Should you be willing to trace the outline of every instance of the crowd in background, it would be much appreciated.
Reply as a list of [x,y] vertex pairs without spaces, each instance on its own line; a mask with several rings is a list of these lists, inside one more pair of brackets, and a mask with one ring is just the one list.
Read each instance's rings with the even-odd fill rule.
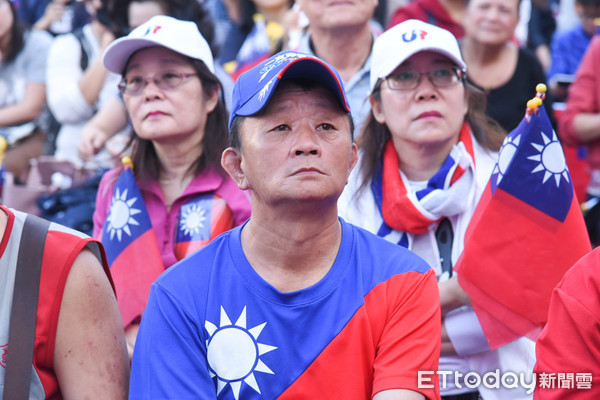
[[[476,13],[467,0],[402,0],[370,2],[361,18],[368,19],[371,36],[352,32],[350,40],[335,37],[345,34],[340,28],[354,17],[350,16],[344,21],[322,21],[311,9],[311,1],[217,0],[198,1],[186,0],[127,1],[101,0],[68,1],[18,0],[10,2],[15,16],[10,18],[7,4],[2,14],[5,21],[2,49],[0,127],[10,146],[4,160],[7,170],[24,180],[29,160],[43,154],[52,155],[91,169],[112,167],[126,146],[131,130],[116,87],[120,75],[110,73],[102,66],[101,55],[106,46],[155,14],[164,14],[196,22],[212,48],[226,101],[230,98],[232,85],[239,74],[278,51],[289,48],[312,53],[328,61],[341,71],[352,101],[358,132],[368,111],[366,86],[354,89],[352,85],[361,83],[360,75],[368,71],[370,41],[386,29],[407,19],[419,19],[449,30],[458,38],[469,69],[468,80],[487,94],[488,112],[508,133],[519,122],[524,103],[533,92],[523,83],[549,81],[552,95],[562,102],[566,99],[566,89],[594,32],[593,18],[599,14],[597,2],[589,0],[525,0],[508,3],[494,12],[489,4]],[[480,23],[482,17],[496,24],[492,31]]]
[[[33,161],[47,155],[98,175],[88,233],[105,244],[124,231],[110,214],[114,193],[119,193],[119,181],[130,167],[120,165],[123,155],[132,156],[134,178],[142,193],[156,239],[160,272],[197,250],[183,246],[177,230],[201,207],[208,207],[212,214],[210,239],[245,222],[250,215],[250,199],[220,167],[229,132],[238,132],[241,122],[227,119],[229,110],[237,108],[233,87],[239,76],[283,50],[293,50],[318,57],[335,68],[343,82],[352,116],[351,126],[361,157],[348,192],[340,198],[339,209],[344,219],[412,250],[435,268],[440,292],[451,290],[452,264],[460,255],[467,227],[496,160],[504,137],[520,124],[538,83],[549,84],[545,102],[550,122],[565,144],[589,154],[580,159],[590,182],[579,195],[589,209],[600,203],[600,167],[597,158],[600,107],[592,99],[600,90],[593,64],[600,42],[592,40],[596,30],[594,19],[600,17],[600,0],[355,0],[346,12],[333,15],[324,11],[326,0],[15,0],[0,0],[0,133],[9,145],[2,157],[5,170],[16,185],[26,185],[31,176]],[[489,348],[471,307],[462,303],[442,318],[442,360],[448,369],[487,371],[500,365],[501,352]],[[435,213],[429,215],[425,198],[418,198],[419,226],[406,226],[403,214],[385,215],[383,207],[405,210],[404,197],[385,202],[377,197],[376,184],[382,192],[405,184],[416,191],[434,181],[449,158],[470,172],[456,177],[434,202]],[[178,51],[177,39],[162,47],[118,48],[119,40],[159,14],[196,24],[203,40]],[[399,99],[398,91],[418,89],[425,78],[425,68],[432,88],[448,90],[443,100],[450,115],[443,148],[421,132],[437,135],[439,131],[407,121],[415,99]],[[384,66],[394,55],[394,46],[376,52],[376,38],[393,37],[392,43],[407,41],[394,26],[413,19],[444,28],[437,46],[398,56],[391,70]],[[124,326],[131,359],[144,307],[129,314]],[[148,110],[139,95],[160,97],[163,89],[174,90],[168,109]],[[451,265],[444,265],[437,229],[443,229],[445,220],[449,226]],[[514,344],[509,352],[531,355],[525,362],[532,368],[533,342],[523,337],[521,348]],[[451,390],[446,394],[491,399],[502,394]],[[152,113],[174,115],[171,125],[162,122],[156,134]],[[353,209],[352,196],[359,194],[370,213]],[[588,223],[593,246],[598,244],[592,234],[596,221]],[[381,175],[394,170],[394,183]],[[193,88],[181,84],[196,75]],[[427,30],[414,20],[414,32]],[[175,65],[178,72],[165,71],[164,65]],[[113,269],[118,294],[121,279]],[[579,65],[588,65],[580,75]],[[521,366],[514,358],[511,367]]]

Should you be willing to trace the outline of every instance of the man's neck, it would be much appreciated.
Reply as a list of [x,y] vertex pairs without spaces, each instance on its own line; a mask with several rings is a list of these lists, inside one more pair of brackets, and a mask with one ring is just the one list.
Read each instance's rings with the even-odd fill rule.
[[306,208],[301,212],[262,212],[253,206],[251,219],[242,231],[241,236],[242,247],[247,259],[256,272],[266,281],[282,292],[297,291],[315,284],[325,276],[333,264],[341,243],[341,225],[337,216],[337,206],[330,207],[330,211],[316,210],[312,212]]
[[340,28],[335,30],[329,29],[325,29],[311,28],[311,45],[315,55],[332,65],[338,72],[344,82],[348,82],[363,66],[370,55],[373,43],[373,36],[368,23],[361,27]]

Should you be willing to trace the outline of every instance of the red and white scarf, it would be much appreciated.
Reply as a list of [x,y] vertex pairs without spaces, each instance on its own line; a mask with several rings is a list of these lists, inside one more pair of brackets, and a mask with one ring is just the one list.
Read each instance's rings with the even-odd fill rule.
[[438,172],[428,180],[426,188],[419,190],[411,190],[409,181],[399,168],[399,163],[397,154],[391,139],[387,142],[383,156],[382,187],[382,199],[381,210],[384,221],[391,228],[399,231],[417,234],[427,232],[429,225],[443,218],[459,214],[467,209],[474,194],[475,186],[473,142],[470,128],[465,122],[460,133],[459,142],[454,146]]

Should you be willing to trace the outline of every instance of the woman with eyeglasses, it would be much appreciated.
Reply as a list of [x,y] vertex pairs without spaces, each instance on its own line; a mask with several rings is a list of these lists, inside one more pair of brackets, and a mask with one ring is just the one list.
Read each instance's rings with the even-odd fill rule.
[[[493,170],[505,132],[485,114],[485,95],[466,82],[467,67],[462,58],[456,38],[447,30],[416,20],[408,20],[383,33],[374,43],[370,81],[372,109],[362,133],[360,159],[338,204],[342,218],[394,243],[407,247],[427,261],[437,273],[443,317],[442,330],[442,346],[439,371],[449,371],[450,376],[439,375],[442,399],[518,399],[527,397],[516,389],[511,392],[467,384],[456,374],[475,372],[481,375],[504,366],[499,359],[504,350],[491,351],[467,295],[460,288],[452,269],[463,249],[464,235],[474,210]],[[509,362],[511,370],[519,372],[521,368],[531,370],[527,357],[534,358],[533,341],[520,339],[511,346],[520,348],[514,353],[528,356]]]
[[[150,217],[165,269],[205,244],[219,234],[244,222],[250,215],[249,197],[223,171],[220,164],[221,154],[228,142],[227,114],[219,81],[214,74],[213,60],[209,46],[194,23],[165,16],[155,16],[131,32],[128,36],[118,39],[107,48],[103,61],[108,70],[123,75],[119,86],[134,132],[132,155],[134,175]],[[99,187],[94,222],[94,236],[100,239],[104,222],[109,215],[114,187],[123,167],[105,173]],[[131,353],[140,321],[135,320],[125,328]]]

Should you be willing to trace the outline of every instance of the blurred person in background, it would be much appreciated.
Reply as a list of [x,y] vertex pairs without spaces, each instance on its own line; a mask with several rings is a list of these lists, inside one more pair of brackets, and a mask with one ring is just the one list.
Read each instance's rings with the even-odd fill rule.
[[[546,75],[536,56],[530,51],[518,45],[514,39],[515,29],[519,20],[519,8],[520,0],[469,0],[464,19],[465,35],[460,44],[462,55],[469,70],[467,80],[483,90],[487,98],[487,114],[496,120],[507,133],[511,131],[520,123],[528,100],[536,95],[533,83],[546,83]],[[549,95],[546,100],[546,109],[551,121],[555,125],[551,104],[551,99]]]
[[42,154],[45,140],[45,130],[44,121],[46,114],[46,63],[48,51],[52,41],[51,35],[44,31],[29,29],[18,19],[13,3],[8,0],[0,0],[0,133],[7,141],[9,146],[4,159],[4,167],[18,177],[25,171],[29,164],[29,159],[34,158]]
[[551,45],[551,64],[547,75],[550,86],[549,87],[555,98],[566,99],[569,77],[561,77],[563,83],[562,84],[556,79],[557,75],[570,75],[573,79],[576,72],[596,30],[594,19],[600,17],[600,0],[575,0],[574,8],[579,21],[573,26],[567,29],[557,31],[553,37]]
[[[84,2],[92,19],[90,23],[72,33],[56,36],[48,53],[47,78],[47,90],[48,104],[53,115],[60,124],[60,128],[56,134],[54,155],[58,158],[70,161],[77,165],[83,165],[83,161],[78,157],[77,148],[82,127],[94,114],[102,106],[115,95],[117,85],[120,79],[119,74],[110,74],[102,64],[101,55],[118,33],[111,30],[112,23],[108,19],[107,0],[85,0]],[[108,168],[115,166],[113,155],[108,152],[104,152],[85,164],[89,169]],[[151,11],[161,12],[159,5]],[[121,146],[115,153],[122,150]]]
[[409,19],[416,19],[438,26],[451,32],[457,39],[461,39],[464,35],[464,29],[462,24],[463,18],[468,0],[414,0],[408,4],[397,9],[391,19],[389,25],[391,27]]
[[20,0],[17,12],[19,18],[34,29],[45,30],[54,35],[71,32],[76,29],[82,27],[89,22],[89,14],[82,0]]
[[240,0],[240,21],[231,28],[226,38],[219,58],[227,72],[231,74],[234,81],[242,73],[268,58],[286,47],[286,17],[293,4],[293,0],[280,0],[276,1],[266,0]]
[[370,107],[368,100],[369,90],[369,74],[371,66],[371,57],[372,47],[375,39],[381,32],[372,23],[372,19],[379,0],[358,0],[354,2],[335,2],[329,3],[318,0],[297,0],[298,4],[308,19],[309,23],[308,30],[296,50],[303,53],[317,56],[332,65],[339,73],[344,83],[357,133],[360,133],[363,124],[368,114]]

